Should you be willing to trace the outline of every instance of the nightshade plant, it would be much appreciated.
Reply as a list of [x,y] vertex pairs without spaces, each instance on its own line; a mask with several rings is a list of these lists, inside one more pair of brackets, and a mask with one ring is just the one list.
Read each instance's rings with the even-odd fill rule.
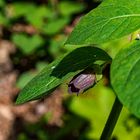
[[[134,32],[140,28],[140,0],[104,0],[98,7],[90,12],[82,18],[71,34],[68,38],[65,44],[68,45],[77,45],[82,47],[76,48],[72,51],[65,55],[59,58],[50,64],[39,74],[28,83],[19,95],[17,99],[16,104],[21,104],[33,100],[41,98],[49,94],[53,91],[62,83],[71,77],[76,75],[88,67],[95,64],[101,65],[101,61],[103,65],[104,64],[111,63],[110,75],[111,83],[112,88],[116,94],[116,99],[111,112],[108,119],[102,134],[100,140],[107,140],[109,139],[114,128],[120,113],[123,105],[127,107],[134,115],[140,118],[140,69],[140,40],[133,40],[112,59],[102,48],[95,47],[95,45],[99,45],[110,41],[118,39],[122,37],[130,34]],[[100,64],[97,63],[100,62]]]

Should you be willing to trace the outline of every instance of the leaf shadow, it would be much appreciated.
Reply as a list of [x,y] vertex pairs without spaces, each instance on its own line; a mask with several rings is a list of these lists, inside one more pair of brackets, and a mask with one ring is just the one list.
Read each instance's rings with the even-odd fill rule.
[[104,61],[108,59],[110,59],[110,58],[107,53],[100,49],[96,47],[87,46],[89,47],[84,47],[78,48],[74,50],[64,57],[55,67],[51,73],[50,77],[51,76],[52,76],[56,77],[60,79],[67,75],[67,74],[76,72],[81,71],[93,64],[94,64],[94,62],[98,60],[102,60]]

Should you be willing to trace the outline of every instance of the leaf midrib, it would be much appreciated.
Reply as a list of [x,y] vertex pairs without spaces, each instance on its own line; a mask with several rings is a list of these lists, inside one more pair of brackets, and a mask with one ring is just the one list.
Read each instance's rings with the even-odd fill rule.
[[139,17],[140,15],[140,14],[126,14],[128,15],[123,15],[110,18],[109,20],[111,20],[119,18],[132,17]]

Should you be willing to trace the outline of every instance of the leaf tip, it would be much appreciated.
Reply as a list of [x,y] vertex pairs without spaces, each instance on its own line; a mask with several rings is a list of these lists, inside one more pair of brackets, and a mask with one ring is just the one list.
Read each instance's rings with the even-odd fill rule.
[[18,96],[15,102],[15,105],[20,105],[24,103],[24,101],[19,98],[21,97]]
[[17,98],[16,97],[15,105],[20,105],[25,103],[29,101],[30,100],[28,100],[24,98],[23,98],[21,93],[20,92]]

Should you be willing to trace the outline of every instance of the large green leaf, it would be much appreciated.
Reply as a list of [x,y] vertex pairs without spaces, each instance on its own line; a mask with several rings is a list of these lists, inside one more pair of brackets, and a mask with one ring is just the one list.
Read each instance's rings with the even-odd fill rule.
[[124,49],[119,53],[118,54],[113,61],[112,65],[111,66],[111,81],[113,88],[123,105],[124,105],[133,113],[137,116],[140,117],[140,41],[137,41],[130,47],[126,49]]
[[81,45],[99,44],[102,43],[119,38],[131,33],[140,28],[140,0],[106,0],[102,2],[102,4],[95,9],[90,12],[82,18],[69,37],[66,43],[66,44]]
[[46,67],[45,69],[26,85],[24,89],[22,90],[17,99],[16,103],[19,104],[32,100],[42,97],[49,94],[51,92],[58,86],[66,80],[72,76],[76,75],[79,72],[84,69],[88,66],[99,60],[107,61],[111,61],[111,59],[108,54],[104,51],[98,48],[94,47],[81,47],[83,48],[78,48],[68,54],[63,57],[59,58]]

